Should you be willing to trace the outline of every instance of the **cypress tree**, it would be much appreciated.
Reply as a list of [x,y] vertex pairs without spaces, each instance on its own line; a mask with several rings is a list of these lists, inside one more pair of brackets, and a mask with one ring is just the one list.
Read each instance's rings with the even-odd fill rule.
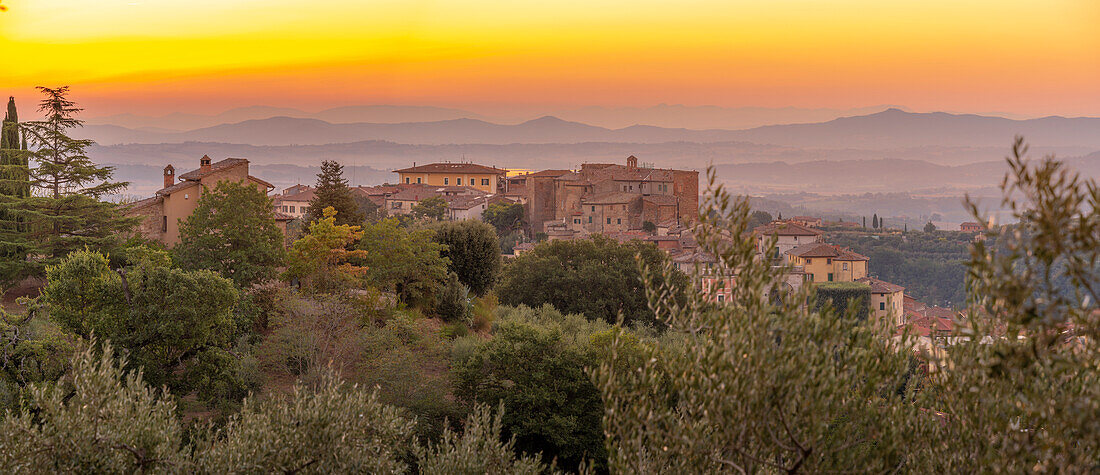
[[361,225],[365,218],[354,199],[346,179],[342,175],[342,165],[337,162],[327,160],[322,162],[321,171],[318,176],[314,199],[310,201],[308,213],[305,218],[307,224],[323,218],[323,210],[327,207],[332,207],[337,211],[336,218],[336,225]]
[[872,224],[872,228],[874,229],[878,229],[879,227],[879,220],[877,216],[877,212],[876,214],[873,214]]
[[27,171],[28,183],[24,196],[7,196],[0,200],[0,211],[26,224],[15,230],[0,230],[0,240],[8,249],[17,248],[36,259],[5,259],[0,262],[0,282],[12,282],[26,276],[43,275],[46,266],[52,265],[73,250],[87,248],[108,252],[120,243],[120,238],[131,230],[139,219],[123,217],[117,204],[102,201],[103,197],[123,191],[129,183],[110,181],[114,168],[96,165],[85,153],[85,149],[94,143],[90,140],[76,139],[67,136],[69,129],[82,127],[83,121],[75,117],[81,110],[68,96],[69,88],[65,86],[56,88],[37,87],[45,96],[38,106],[44,116],[42,120],[23,123],[19,128],[30,147],[20,155],[24,164],[35,163],[35,167],[21,166]]
[[16,105],[13,97],[9,97],[6,114],[0,126],[0,258],[6,261],[25,261],[26,253],[25,246],[21,244],[20,234],[25,228],[23,217],[4,206],[29,196],[30,186],[27,165],[26,139],[20,132]]

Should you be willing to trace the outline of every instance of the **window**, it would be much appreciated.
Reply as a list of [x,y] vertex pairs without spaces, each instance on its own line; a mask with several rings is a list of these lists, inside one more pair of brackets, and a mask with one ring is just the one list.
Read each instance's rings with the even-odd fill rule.
[[456,185],[461,186],[462,184],[462,178],[456,178]]
[[[408,184],[410,183],[410,178],[408,177],[405,178],[405,183]],[[418,182],[419,184],[419,180],[418,178]]]
[[615,224],[621,224],[621,218],[616,220],[618,222]]
[[575,219],[573,220],[574,224],[580,224],[581,222],[581,220],[579,219]]
[[592,223],[593,221],[593,219],[590,215],[588,218],[588,223]]
[[184,194],[184,199],[189,199],[189,194]]
[[289,206],[289,212],[294,213],[295,211],[295,206],[291,205],[293,206]]
[[594,212],[596,211],[596,207],[595,206],[591,206],[591,211]]
[[806,258],[805,261],[806,265],[811,265],[812,263],[812,258]]
[[834,280],[833,275],[833,273],[828,273],[828,281],[832,282]]
[[421,184],[422,183],[422,179],[423,178],[419,177],[417,179],[417,184]]
[[827,265],[831,265],[832,264],[832,260],[831,258],[827,258]]
[[490,179],[486,178],[482,178],[484,179],[481,179],[481,185],[486,186],[490,185]]
[[168,224],[168,217],[166,216],[162,216],[162,232],[167,232]]
[[724,300],[724,295],[722,294],[718,294],[717,297],[717,301],[719,302],[723,302]]
[[392,208],[394,209],[398,209],[402,208],[402,202],[398,201],[394,201],[392,204]]
[[880,302],[880,310],[885,310],[885,302]]
[[846,262],[842,263],[842,270],[848,270],[848,264],[849,263]]
[[445,177],[444,180],[444,185],[449,185],[449,178]]
[[606,220],[606,224],[611,224],[611,218],[607,218]]

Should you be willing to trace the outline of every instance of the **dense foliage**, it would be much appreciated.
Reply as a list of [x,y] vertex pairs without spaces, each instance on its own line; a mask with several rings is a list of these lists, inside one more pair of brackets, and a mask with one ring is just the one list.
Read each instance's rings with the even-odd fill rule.
[[477,295],[484,295],[496,282],[501,270],[501,260],[498,237],[492,226],[482,222],[470,220],[437,223],[430,228],[434,231],[434,241],[445,246],[440,254],[449,260],[449,268],[470,291]]
[[432,240],[434,235],[430,229],[401,227],[396,219],[389,218],[363,225],[363,236],[354,247],[367,253],[355,261],[365,267],[367,280],[379,289],[395,293],[400,300],[409,304],[430,308],[434,306],[438,294],[447,278],[449,260],[441,255],[444,246]]
[[434,221],[439,221],[443,219],[447,216],[448,206],[446,201],[441,196],[432,196],[418,201],[410,210],[410,215],[416,219]]
[[816,309],[820,311],[824,306],[830,306],[836,311],[846,312],[850,305],[854,311],[849,315],[861,321],[867,319],[870,313],[871,297],[871,287],[866,284],[851,282],[830,282],[818,284],[814,286]]
[[556,457],[562,466],[574,468],[586,460],[594,461],[597,467],[605,466],[606,455],[600,423],[603,408],[598,392],[584,370],[596,362],[590,338],[601,326],[588,323],[581,315],[565,316],[548,306],[535,309],[522,307],[505,312],[494,327],[492,339],[478,345],[463,361],[456,362],[456,396],[470,404],[502,404],[504,408],[503,427],[505,433],[515,437],[516,448],[527,453],[543,453],[546,458]]
[[337,212],[331,207],[323,209],[323,218],[309,223],[309,231],[292,245],[287,262],[286,278],[298,280],[301,288],[314,292],[329,292],[342,290],[354,285],[368,270],[351,262],[362,258],[367,255],[366,251],[346,249],[363,236],[358,225],[336,225]]
[[47,270],[47,283],[37,304],[60,328],[86,339],[93,336],[108,339],[127,351],[132,368],[143,367],[146,380],[155,386],[166,385],[173,394],[183,396],[194,393],[207,404],[220,405],[241,399],[250,388],[236,377],[237,359],[230,351],[239,332],[246,330],[250,322],[236,322],[234,311],[240,297],[232,282],[210,271],[186,271],[146,262],[129,268],[111,269],[105,256],[95,251],[77,251]]
[[322,164],[314,192],[315,196],[309,203],[308,211],[304,218],[305,223],[311,223],[318,220],[324,219],[324,209],[330,207],[337,211],[336,225],[360,225],[365,220],[365,215],[356,201],[353,197],[347,181],[343,176],[343,166],[336,161],[324,160]]
[[482,219],[487,223],[493,226],[501,237],[505,236],[515,231],[522,229],[526,225],[524,206],[519,203],[513,203],[499,202],[490,204],[482,214]]
[[216,272],[232,280],[241,288],[246,288],[276,276],[276,268],[282,265],[285,258],[284,236],[274,221],[272,200],[251,182],[220,181],[213,189],[204,190],[195,210],[180,224],[180,243],[173,248],[176,262],[183,268],[193,270],[204,269]]
[[[643,265],[657,268],[668,260],[667,255],[651,244],[634,241],[623,244],[603,236],[597,235],[585,240],[565,241],[560,240],[542,244],[512,260],[504,271],[497,291],[503,303],[515,305],[523,304],[534,307],[549,304],[565,312],[582,314],[590,318],[630,325],[636,323],[659,325],[655,314],[647,307],[639,265],[634,256],[639,256]],[[670,283],[676,286],[678,299],[682,297],[687,281],[685,276],[681,273],[670,275]]]
[[931,233],[919,232],[885,235],[845,232],[828,233],[827,242],[847,247],[870,258],[868,272],[878,278],[905,287],[905,293],[929,305],[964,306],[966,299],[964,284],[968,251],[973,234],[937,231]]
[[[69,137],[71,129],[82,127],[83,121],[75,117],[82,110],[68,98],[68,87],[56,88],[37,87],[45,96],[38,108],[45,118],[41,120],[21,123],[20,130],[29,145],[26,153],[18,153],[35,166],[27,168],[31,193],[19,192],[13,195],[0,194],[0,212],[8,219],[25,225],[0,227],[0,241],[10,254],[35,258],[0,259],[0,282],[10,283],[27,276],[43,276],[47,266],[55,264],[70,252],[88,247],[108,251],[116,248],[137,222],[136,218],[123,217],[117,204],[101,201],[104,197],[124,190],[128,183],[110,181],[113,171],[112,167],[96,165],[84,152],[93,141]],[[9,171],[21,172],[18,168]]]

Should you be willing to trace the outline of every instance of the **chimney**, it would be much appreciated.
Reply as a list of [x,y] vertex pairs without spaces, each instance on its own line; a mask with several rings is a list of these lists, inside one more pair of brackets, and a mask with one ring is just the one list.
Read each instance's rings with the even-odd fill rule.
[[204,155],[200,160],[200,173],[207,173],[211,171],[211,159],[208,155]]
[[174,184],[175,180],[174,171],[174,167],[170,164],[165,167],[163,171],[164,175],[164,188],[170,187]]
[[637,168],[637,158],[632,155],[627,158],[627,164],[628,168]]

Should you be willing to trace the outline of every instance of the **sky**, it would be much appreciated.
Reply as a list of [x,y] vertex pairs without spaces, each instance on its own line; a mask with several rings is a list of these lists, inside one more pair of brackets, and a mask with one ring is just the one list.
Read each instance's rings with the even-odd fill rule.
[[309,111],[351,104],[402,104],[456,106],[487,113],[589,106],[648,106],[661,103],[693,105],[840,108],[896,103],[919,111],[1002,112],[1029,115],[1100,116],[1100,0],[692,0],[660,1],[540,0],[2,0],[8,10],[0,15],[0,92],[34,101],[33,85],[69,85],[90,116],[114,114],[216,113],[234,107],[257,105],[294,107]]

